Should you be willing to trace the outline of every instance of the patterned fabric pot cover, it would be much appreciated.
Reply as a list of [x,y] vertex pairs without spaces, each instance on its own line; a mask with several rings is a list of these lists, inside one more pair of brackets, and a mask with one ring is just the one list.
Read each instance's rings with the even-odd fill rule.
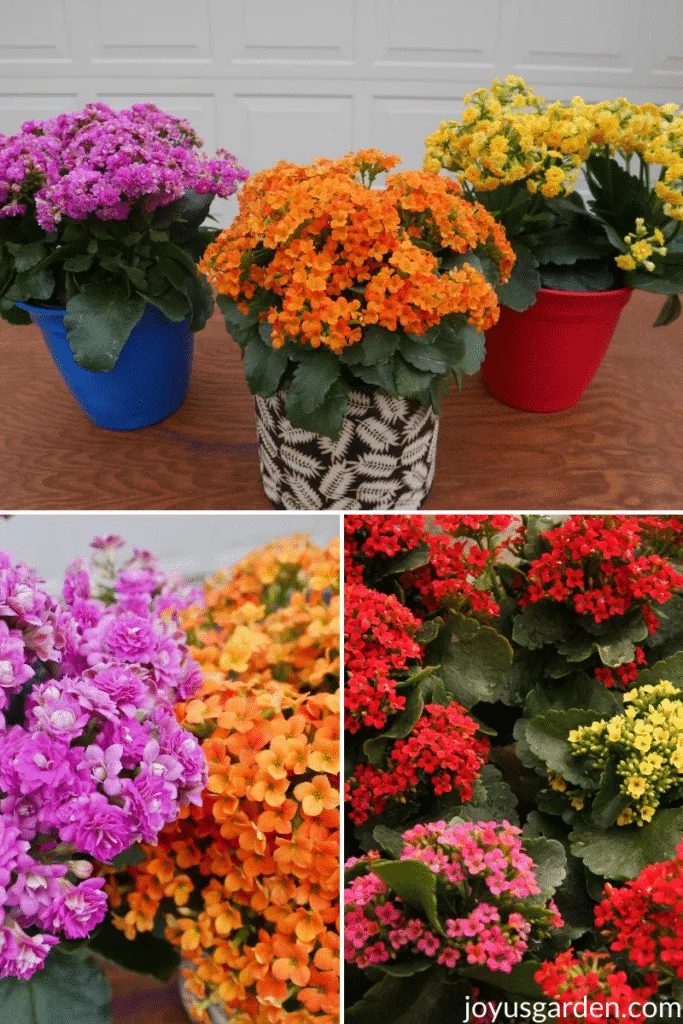
[[439,421],[431,408],[426,409],[414,400],[391,397],[381,391],[351,392],[348,411],[338,441],[292,426],[286,418],[284,392],[267,399],[255,398],[261,477],[266,496],[278,508],[305,510],[418,509],[425,500],[433,482]]

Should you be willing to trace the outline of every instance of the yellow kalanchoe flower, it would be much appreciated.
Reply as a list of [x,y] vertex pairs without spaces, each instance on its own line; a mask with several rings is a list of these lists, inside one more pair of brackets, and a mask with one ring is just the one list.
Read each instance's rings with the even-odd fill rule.
[[[460,120],[443,120],[438,130],[426,138],[425,170],[436,173],[442,168],[450,171],[464,184],[473,186],[479,193],[524,180],[529,193],[547,198],[567,196],[572,190],[581,167],[592,154],[623,158],[628,165],[635,154],[643,163],[643,173],[649,173],[648,164],[660,165],[664,172],[651,188],[660,200],[665,217],[683,222],[683,113],[677,104],[632,104],[625,97],[591,104],[576,96],[569,103],[555,102],[547,104],[518,76],[510,75],[502,82],[496,78],[489,89],[480,88],[464,97],[465,108]],[[642,268],[651,273],[657,268],[651,255],[666,255],[663,236],[654,232],[648,237],[633,237],[636,248],[615,258],[618,266],[627,272]]]
[[[592,768],[600,770],[616,760],[616,773],[620,783],[620,791],[631,803],[617,819],[617,825],[644,824],[651,820],[663,797],[683,796],[683,695],[670,681],[663,681],[654,685],[645,685],[625,694],[623,699],[627,705],[623,714],[572,730],[568,737],[574,755],[587,758]],[[551,779],[552,788],[559,788]]]
[[653,229],[652,233],[648,235],[648,230],[643,217],[637,217],[635,231],[626,235],[623,240],[630,247],[630,252],[616,257],[616,263],[623,270],[632,271],[642,264],[646,271],[651,272],[655,270],[655,263],[649,258],[654,254],[666,257],[668,250],[664,244],[665,240],[663,233],[659,228]]

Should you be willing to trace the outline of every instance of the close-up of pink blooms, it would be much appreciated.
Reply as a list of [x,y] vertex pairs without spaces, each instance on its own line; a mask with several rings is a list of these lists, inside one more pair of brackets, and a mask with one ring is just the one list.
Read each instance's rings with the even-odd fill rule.
[[202,597],[179,577],[163,574],[147,553],[135,553],[121,567],[115,565],[118,537],[97,538],[93,558],[72,564],[67,571],[61,603],[50,596],[35,573],[0,552],[0,713],[0,797],[0,977],[28,978],[41,967],[52,946],[67,939],[85,939],[105,917],[108,903],[97,864],[106,864],[138,842],[154,843],[162,828],[177,817],[182,805],[199,804],[206,781],[206,766],[198,740],[178,724],[172,706],[180,695],[190,696],[202,678],[176,622],[178,612]]
[[[90,103],[82,110],[44,120],[25,121],[18,133],[8,136],[0,134],[0,218],[24,215],[33,205],[38,223],[45,231],[52,231],[66,218],[79,221],[93,215],[102,221],[127,219],[134,207],[149,212],[167,205],[190,191],[228,198],[249,175],[233,155],[220,148],[213,159],[201,151],[202,141],[187,121],[165,113],[151,103],[134,104],[130,109],[115,111],[104,103]],[[97,538],[104,545],[110,538]]]

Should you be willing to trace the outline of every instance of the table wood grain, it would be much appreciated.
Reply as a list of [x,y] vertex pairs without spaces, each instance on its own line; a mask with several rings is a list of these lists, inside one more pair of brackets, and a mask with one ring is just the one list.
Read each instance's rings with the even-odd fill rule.
[[[478,376],[468,381],[462,393],[453,392],[444,403],[435,482],[426,509],[683,509],[683,397],[683,320],[658,330],[650,326],[661,304],[659,296],[636,293],[625,310],[605,360],[588,391],[574,409],[554,414],[528,414],[503,406],[487,394]],[[195,363],[188,399],[180,410],[161,423],[139,431],[123,433],[102,430],[91,425],[72,400],[49,357],[36,327],[17,328],[0,321],[0,507],[5,510],[130,509],[137,510],[270,509],[260,484],[253,404],[244,382],[238,348],[227,335],[218,313],[196,339]]]

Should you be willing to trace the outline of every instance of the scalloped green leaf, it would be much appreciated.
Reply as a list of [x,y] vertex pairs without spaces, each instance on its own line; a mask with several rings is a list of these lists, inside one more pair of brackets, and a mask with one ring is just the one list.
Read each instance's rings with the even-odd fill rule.
[[585,822],[573,829],[569,836],[572,853],[583,861],[585,865],[594,875],[616,880],[633,879],[648,865],[671,859],[675,856],[677,847],[683,837],[683,808],[657,810],[652,822],[640,827],[633,825],[605,829]]
[[493,764],[485,764],[482,768],[480,774],[473,787],[473,797],[469,802],[458,808],[457,814],[460,819],[472,822],[479,821],[502,821],[506,820],[513,824],[518,824],[519,818],[516,810],[517,799],[510,787],[497,767]]
[[499,285],[496,289],[500,303],[516,311],[524,311],[535,303],[537,293],[541,286],[541,278],[537,268],[537,261],[529,249],[521,243],[514,241],[513,246],[516,257],[516,261],[509,279],[507,283]]
[[638,675],[633,685],[637,687],[646,684],[653,685],[662,681],[669,681],[683,691],[683,651],[679,651],[668,658],[657,662],[648,668],[642,670]]
[[113,369],[125,344],[134,328],[143,316],[146,299],[135,293],[129,296],[125,285],[119,280],[107,283],[91,281],[84,285],[82,290],[69,298],[66,305],[67,312],[64,320],[69,344],[75,360],[82,367],[97,372]]
[[506,638],[489,626],[483,625],[476,619],[458,613],[449,615],[437,639],[427,649],[428,660],[441,665],[441,673],[445,687],[459,703],[468,709],[480,701],[497,701],[497,688],[503,684],[512,662],[512,648]]
[[439,934],[444,934],[438,913],[436,893],[436,877],[427,864],[422,861],[408,859],[400,861],[375,861],[372,866],[372,872],[380,877],[391,890],[409,905],[422,911],[433,929]]
[[512,637],[514,641],[529,649],[538,649],[549,644],[566,643],[572,637],[575,627],[575,619],[570,610],[563,605],[552,601],[543,601],[526,605],[514,619]]
[[533,861],[535,866],[534,872],[537,883],[541,891],[539,896],[533,898],[544,902],[552,897],[563,881],[567,872],[567,860],[563,844],[555,840],[540,836],[535,838],[525,838],[523,844],[526,851]]
[[247,383],[251,394],[258,395],[262,397],[270,397],[278,392],[284,374],[288,364],[287,356],[279,349],[274,349],[266,344],[257,332],[252,331],[244,348],[244,370]]
[[292,390],[288,390],[286,399],[286,414],[289,421],[293,426],[318,433],[337,441],[340,434],[348,407],[349,386],[342,379],[337,379],[331,386],[326,396],[324,404],[310,412],[306,412],[302,407],[298,399],[298,395]]
[[44,967],[27,980],[8,978],[0,979],[0,1020],[9,1024],[111,1024],[111,992],[109,984],[100,967],[92,957],[83,958],[79,952],[68,955],[54,948],[47,958]]
[[307,414],[313,413],[325,403],[326,397],[331,387],[340,376],[341,368],[338,358],[328,349],[321,347],[310,351],[305,359],[298,363],[293,377],[292,390],[302,411]]
[[606,716],[594,711],[572,709],[565,711],[551,710],[528,721],[526,725],[525,738],[530,750],[552,771],[559,774],[568,781],[581,786],[589,785],[591,780],[572,753],[568,737],[571,730],[604,718]]
[[380,580],[392,575],[397,575],[421,567],[429,562],[430,554],[430,547],[425,543],[420,543],[409,550],[398,554],[386,560],[380,565],[376,573],[371,576],[371,580]]

